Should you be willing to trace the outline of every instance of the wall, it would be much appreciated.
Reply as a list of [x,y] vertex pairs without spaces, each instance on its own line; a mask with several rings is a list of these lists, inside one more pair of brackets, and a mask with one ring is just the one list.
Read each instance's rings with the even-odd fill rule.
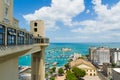
[[7,60],[4,62],[0,63],[0,80],[18,80],[18,57],[16,58],[12,58],[14,59]]

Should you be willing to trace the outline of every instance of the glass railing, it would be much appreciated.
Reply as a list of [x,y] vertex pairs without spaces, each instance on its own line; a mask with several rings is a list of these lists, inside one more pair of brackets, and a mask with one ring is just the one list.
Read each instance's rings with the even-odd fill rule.
[[49,44],[49,38],[41,38],[40,43],[42,44],[46,43],[44,44]]

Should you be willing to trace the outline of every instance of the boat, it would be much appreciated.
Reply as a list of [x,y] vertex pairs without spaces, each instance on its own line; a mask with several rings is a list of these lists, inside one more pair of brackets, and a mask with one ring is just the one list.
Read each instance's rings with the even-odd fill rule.
[[64,52],[69,52],[73,49],[69,48],[62,48],[61,50]]

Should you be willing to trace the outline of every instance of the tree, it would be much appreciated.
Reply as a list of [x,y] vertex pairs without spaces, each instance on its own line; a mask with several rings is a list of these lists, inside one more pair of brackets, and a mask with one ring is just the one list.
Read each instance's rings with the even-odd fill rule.
[[68,62],[74,61],[73,60],[73,59],[69,59]]
[[110,65],[114,68],[118,65],[114,63],[113,63]]
[[66,80],[78,80],[74,74],[70,71],[67,71],[66,74]]
[[56,71],[56,67],[53,67],[52,70],[54,73]]
[[66,70],[70,69],[69,63],[68,63],[64,65]]
[[84,55],[88,58],[89,56],[89,54]]
[[72,70],[74,74],[78,79],[85,76],[86,74],[85,70],[80,69],[76,67],[73,67]]
[[65,72],[64,71],[63,68],[59,68],[58,72],[60,76],[61,75]]
[[55,77],[51,77],[50,80],[55,80]]
[[48,74],[46,73],[45,72],[45,77],[48,78]]
[[49,70],[49,73],[52,74],[53,74],[53,70]]

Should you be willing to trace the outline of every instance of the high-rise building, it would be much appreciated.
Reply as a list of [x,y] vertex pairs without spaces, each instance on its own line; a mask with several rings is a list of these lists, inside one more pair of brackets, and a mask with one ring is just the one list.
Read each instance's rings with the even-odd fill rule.
[[111,51],[111,63],[114,63],[118,65],[116,66],[120,66],[120,48],[112,48]]
[[97,65],[103,65],[103,63],[110,63],[110,52],[109,48],[100,47],[100,48],[93,49],[95,50],[91,52],[93,53],[91,53],[92,55],[91,54],[92,60],[92,62]]
[[90,61],[93,61],[93,52],[98,48],[94,47],[90,47],[89,49],[89,53]]
[[120,80],[120,68],[113,68],[112,73],[112,80]]

